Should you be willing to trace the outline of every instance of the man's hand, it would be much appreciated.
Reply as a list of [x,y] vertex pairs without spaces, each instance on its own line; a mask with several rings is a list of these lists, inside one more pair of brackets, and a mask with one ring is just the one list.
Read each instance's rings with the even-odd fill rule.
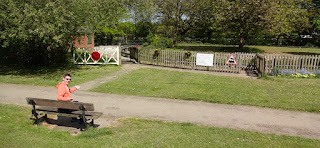
[[80,89],[80,86],[78,85],[75,86],[76,89]]
[[71,98],[69,98],[66,100],[72,102],[74,100]]

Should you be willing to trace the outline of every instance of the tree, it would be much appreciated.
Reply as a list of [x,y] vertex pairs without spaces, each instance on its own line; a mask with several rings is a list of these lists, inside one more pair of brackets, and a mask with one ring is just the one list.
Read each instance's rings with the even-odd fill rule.
[[271,9],[270,10],[265,17],[267,21],[266,22],[264,33],[266,33],[277,36],[277,39],[276,43],[278,46],[279,42],[279,38],[282,36],[287,36],[294,33],[298,34],[303,32],[306,31],[308,32],[309,28],[311,27],[309,19],[310,14],[308,10],[308,5],[310,5],[312,1],[308,0],[284,0],[280,1],[276,1],[269,4]]
[[313,21],[313,24],[315,29],[320,31],[320,9],[317,16]]
[[65,53],[69,46],[68,42],[71,38],[71,32],[76,32],[75,28],[72,24],[72,12],[68,11],[65,11],[67,7],[71,5],[71,1],[50,1],[46,0],[42,1],[21,1],[5,0],[0,2],[1,30],[1,50],[7,53],[6,58],[17,62],[22,65],[28,66],[35,65],[47,65],[50,63],[56,63],[56,61],[65,61]]
[[133,22],[135,30],[134,31],[134,38],[139,37],[146,37],[148,34],[150,29],[151,31],[153,27],[153,25],[152,21],[154,20],[155,15],[157,12],[157,5],[155,4],[155,0],[129,0],[127,4],[127,6],[129,10],[129,14],[127,14],[131,17],[126,21],[131,22]]
[[134,24],[131,22],[120,22],[113,27],[99,26],[96,27],[95,38],[97,42],[97,44],[102,45],[111,45],[113,41],[114,37],[118,36],[125,36],[125,42],[127,45],[127,39],[129,35],[132,35],[135,28],[134,29]]
[[94,32],[95,28],[98,24],[107,24],[113,22],[119,18],[118,14],[125,13],[127,12],[122,12],[123,0],[30,0],[26,1],[22,0],[2,0],[0,3],[0,33],[1,51],[6,53],[5,59],[10,59],[14,62],[26,66],[33,66],[37,65],[41,66],[46,65],[52,65],[64,63],[67,61],[66,54],[72,45],[72,42],[77,35]]
[[313,28],[312,26],[313,40],[314,44],[320,47],[320,0],[315,0],[313,1],[314,7],[314,17],[312,18],[312,22]]
[[159,16],[160,20],[163,24],[167,26],[171,26],[173,29],[173,33],[172,31],[171,36],[173,39],[173,47],[175,46],[178,37],[181,36],[183,37],[189,30],[193,28],[198,21],[201,20],[202,17],[207,8],[211,4],[209,0],[157,0],[157,4],[159,9]]
[[215,3],[217,7],[218,13],[218,19],[222,27],[226,30],[231,30],[236,33],[239,39],[239,47],[242,48],[246,39],[250,36],[254,36],[254,35],[262,32],[268,34],[278,35],[288,34],[295,31],[300,31],[304,29],[310,27],[306,24],[309,24],[308,15],[306,9],[302,7],[303,4],[311,2],[308,0],[272,0],[268,1],[262,0],[258,0],[254,1],[250,0],[220,0]]
[[208,43],[212,41],[213,34],[219,30],[219,27],[215,25],[217,25],[215,10],[215,9],[211,2],[207,1],[206,2],[204,1],[205,6],[201,6],[201,10],[198,21],[196,23],[195,21],[194,27],[193,27],[188,31],[187,36],[192,39],[199,39],[203,42],[208,42]]

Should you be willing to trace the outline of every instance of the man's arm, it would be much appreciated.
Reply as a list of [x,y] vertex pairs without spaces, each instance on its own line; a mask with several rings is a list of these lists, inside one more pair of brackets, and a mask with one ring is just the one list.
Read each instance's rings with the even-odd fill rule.
[[64,101],[69,101],[69,98],[67,97],[65,97],[66,91],[66,90],[65,86],[61,85],[59,87],[58,85],[57,92],[57,100]]
[[75,90],[80,89],[80,86],[76,85],[76,86],[70,89],[69,90],[70,93],[74,92]]

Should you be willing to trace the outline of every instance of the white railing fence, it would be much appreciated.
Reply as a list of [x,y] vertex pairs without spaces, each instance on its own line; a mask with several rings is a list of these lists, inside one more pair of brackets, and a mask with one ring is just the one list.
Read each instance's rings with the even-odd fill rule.
[[91,48],[79,48],[75,50],[73,54],[74,64],[112,64],[119,65],[121,64],[120,53],[120,45],[118,46],[103,46]]

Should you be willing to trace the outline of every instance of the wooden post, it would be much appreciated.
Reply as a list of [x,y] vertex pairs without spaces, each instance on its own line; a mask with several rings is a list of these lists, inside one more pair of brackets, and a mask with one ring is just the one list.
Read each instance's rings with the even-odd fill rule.
[[118,62],[118,66],[121,65],[121,53],[120,55],[121,51],[121,43],[118,44],[117,58],[119,61]]
[[87,50],[86,52],[85,48],[83,48],[84,54],[84,64],[87,64],[87,56],[86,58]]

